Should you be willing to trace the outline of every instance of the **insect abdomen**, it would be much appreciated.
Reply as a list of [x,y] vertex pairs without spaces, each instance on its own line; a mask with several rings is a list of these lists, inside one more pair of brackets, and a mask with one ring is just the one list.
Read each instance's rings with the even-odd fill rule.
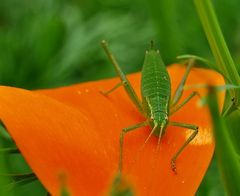
[[141,85],[143,104],[144,109],[147,111],[147,116],[151,117],[154,113],[161,112],[168,114],[170,97],[171,93],[171,85],[169,76],[165,66],[158,51],[152,50],[146,52],[145,59],[142,71],[142,78]]

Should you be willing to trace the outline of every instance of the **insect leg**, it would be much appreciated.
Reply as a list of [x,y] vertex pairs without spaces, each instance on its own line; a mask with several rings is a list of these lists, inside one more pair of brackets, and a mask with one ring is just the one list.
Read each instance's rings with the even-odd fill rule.
[[193,132],[185,142],[174,155],[171,160],[171,166],[172,170],[176,173],[176,160],[181,153],[185,148],[195,137],[198,133],[198,126],[190,124],[175,122],[169,122],[169,125],[174,126],[186,128],[194,130],[193,131]]
[[174,106],[170,108],[170,115],[174,114],[176,112],[180,109],[194,97],[197,96],[201,97],[200,96],[200,94],[199,93],[194,91],[195,92],[193,92],[184,100],[178,105]]
[[191,69],[193,66],[195,62],[195,59],[190,59],[183,77],[177,88],[175,92],[172,100],[171,101],[171,106],[173,106],[177,104],[180,99],[182,95],[184,86],[187,78]]
[[135,125],[122,129],[120,137],[120,147],[119,162],[119,174],[121,175],[122,170],[122,166],[123,152],[123,145],[124,137],[126,133],[134,130],[141,127],[146,126],[148,125],[148,121],[144,121],[144,122],[139,123]]
[[107,96],[109,94],[119,87],[122,86],[122,82],[119,82],[119,83],[114,86],[114,87],[107,91],[100,91],[103,95]]
[[120,67],[112,53],[110,51],[105,40],[104,39],[101,43],[103,48],[109,59],[113,65],[117,74],[121,80],[121,83],[119,83],[114,87],[110,90],[106,92],[109,92],[106,94],[108,94],[117,88],[122,85],[124,86],[125,90],[129,97],[141,113],[144,113],[143,110],[141,102],[135,92],[133,88],[123,72]]

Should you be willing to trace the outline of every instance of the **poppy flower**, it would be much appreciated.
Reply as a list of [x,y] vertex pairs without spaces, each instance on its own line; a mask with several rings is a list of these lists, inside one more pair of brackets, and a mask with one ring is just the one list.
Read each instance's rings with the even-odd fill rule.
[[[144,121],[144,117],[139,113],[128,97],[123,88],[119,88],[107,96],[102,95],[99,91],[109,89],[119,82],[118,78],[85,83],[53,89],[33,91],[4,86],[0,87],[0,117],[22,154],[36,175],[52,196],[58,195],[62,184],[58,177],[63,173],[66,177],[66,187],[73,196],[84,195],[107,195],[110,189],[118,170],[119,150],[119,137],[122,129],[140,122]],[[158,138],[154,136],[143,146],[144,142],[150,133],[150,127],[143,127],[126,134],[124,142],[123,161],[123,173],[136,195],[194,195],[202,179],[211,159],[214,148],[214,142],[211,135],[212,126],[207,106],[199,105],[199,97],[195,97],[169,119],[173,121],[194,124],[199,126],[199,134],[184,150],[176,161],[177,174],[171,171],[170,160],[191,133],[190,130],[171,126],[167,127],[166,134],[162,137],[159,150],[156,150]],[[197,84],[224,85],[224,79],[214,71],[197,68],[193,68],[190,73],[186,85]],[[172,65],[168,67],[173,91],[177,88],[186,68],[180,65]],[[140,73],[128,75],[128,77],[136,92],[140,97]],[[195,89],[202,98],[206,95],[208,89]],[[189,89],[183,92],[182,100],[188,96],[193,90]],[[224,93],[220,93],[219,99],[223,102]]]

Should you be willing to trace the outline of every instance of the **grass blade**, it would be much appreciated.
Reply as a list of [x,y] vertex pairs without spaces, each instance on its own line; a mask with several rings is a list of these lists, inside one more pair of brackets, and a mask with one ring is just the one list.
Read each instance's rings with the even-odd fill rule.
[[[225,82],[238,85],[240,84],[240,77],[235,64],[233,60],[224,38],[216,15],[212,4],[210,0],[194,0],[197,10],[209,43],[217,64],[218,70],[222,70],[222,75],[230,81]],[[230,113],[235,110],[239,108],[240,91],[236,89],[229,89],[227,94],[229,95],[225,102],[224,110],[225,115]]]
[[219,169],[220,169],[225,189],[229,196],[230,195],[240,195],[240,189],[239,185],[240,177],[240,170],[239,155],[237,154],[237,150],[233,144],[233,140],[231,137],[229,127],[227,127],[226,121],[220,115],[218,108],[218,104],[216,94],[214,90],[210,88],[210,93],[208,99],[210,110],[214,127],[214,133],[216,141],[216,152]]

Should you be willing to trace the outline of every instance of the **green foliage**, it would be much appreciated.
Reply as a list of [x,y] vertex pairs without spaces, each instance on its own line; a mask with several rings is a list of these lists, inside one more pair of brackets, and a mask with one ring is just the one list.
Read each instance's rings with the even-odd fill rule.
[[154,35],[154,31],[149,21],[142,23],[134,14],[125,12],[123,8],[119,9],[122,13],[109,9],[97,12],[90,16],[85,16],[85,9],[82,9],[72,2],[67,1],[39,0],[32,4],[25,0],[20,2],[15,0],[16,6],[7,0],[2,0],[4,2],[0,8],[2,15],[0,30],[0,84],[18,86],[30,89],[58,86],[91,79],[102,78],[110,75],[108,66],[103,66],[104,57],[99,44],[104,37],[112,42],[112,47],[119,55],[123,59],[119,59],[120,63],[125,65],[127,71],[136,71],[142,60],[138,55],[144,53],[145,44]]
[[[208,98],[210,110],[214,127],[214,134],[216,142],[216,156],[218,163],[219,168],[222,176],[222,179],[227,195],[240,195],[240,189],[238,185],[240,178],[239,146],[238,144],[240,135],[238,131],[240,127],[239,127],[238,123],[240,115],[240,93],[239,89],[231,89],[227,90],[222,116],[220,116],[220,112],[218,110],[217,96],[213,89],[210,86],[209,91],[209,98]],[[226,84],[236,85],[240,85],[240,78],[238,70],[239,70],[238,66],[235,64],[225,41],[214,10],[211,1],[207,0],[195,0],[196,7],[211,48],[213,54],[215,58],[217,69],[221,71],[225,79]]]
[[[1,167],[0,180],[0,193],[6,193],[1,195],[11,196],[12,195],[22,196],[29,195],[34,195],[39,196],[46,195],[46,191],[36,177],[27,166],[21,155],[5,155],[4,160],[0,162],[1,166],[2,166],[4,162],[5,164],[5,170],[3,166]],[[0,159],[3,155],[3,153],[0,153]],[[26,171],[28,172],[30,173],[26,173]]]
[[37,176],[36,178],[35,174],[31,173],[24,173],[22,174],[2,174],[2,176],[7,176],[11,178],[12,180],[12,182],[5,185],[4,187],[6,190],[13,189],[11,188],[15,187],[27,184],[37,180]]
[[46,194],[46,191],[41,184],[37,179],[37,177],[33,174],[16,147],[14,143],[11,139],[6,130],[6,128],[1,121],[0,132],[0,169],[1,167],[0,174],[0,195],[12,196],[14,195],[21,196],[30,195],[41,196]]
[[[211,1],[207,0],[201,1],[195,0],[196,7],[200,17],[202,23],[211,48],[213,54],[215,58],[217,71],[220,70],[224,77],[227,84],[231,84],[240,85],[240,75],[239,77],[237,66],[235,65],[231,55],[224,38],[220,27],[214,10]],[[229,89],[227,95],[228,95],[224,105],[223,115],[226,115],[238,109],[239,106],[240,92],[238,89]]]
[[[10,179],[7,177],[4,178],[0,176],[0,195],[7,195],[7,191],[1,187],[4,187],[5,184],[9,183]],[[6,157],[5,157],[6,155],[2,153],[0,153],[0,164],[1,172],[4,172],[4,174],[7,170],[6,161]],[[10,196],[9,193],[8,195]]]
[[234,141],[229,128],[228,127],[229,121],[220,116],[219,108],[216,93],[211,90],[213,89],[210,89],[209,98],[209,102],[210,110],[212,117],[214,128],[214,134],[216,141],[216,153],[222,177],[225,187],[226,193],[229,195],[239,195],[240,193],[239,180],[240,182],[240,169],[239,154],[236,152],[235,147],[232,141]]
[[208,171],[205,176],[197,192],[196,196],[223,196],[225,195],[223,186],[221,182],[220,175],[218,171],[217,161],[215,155],[214,157],[208,170]]

